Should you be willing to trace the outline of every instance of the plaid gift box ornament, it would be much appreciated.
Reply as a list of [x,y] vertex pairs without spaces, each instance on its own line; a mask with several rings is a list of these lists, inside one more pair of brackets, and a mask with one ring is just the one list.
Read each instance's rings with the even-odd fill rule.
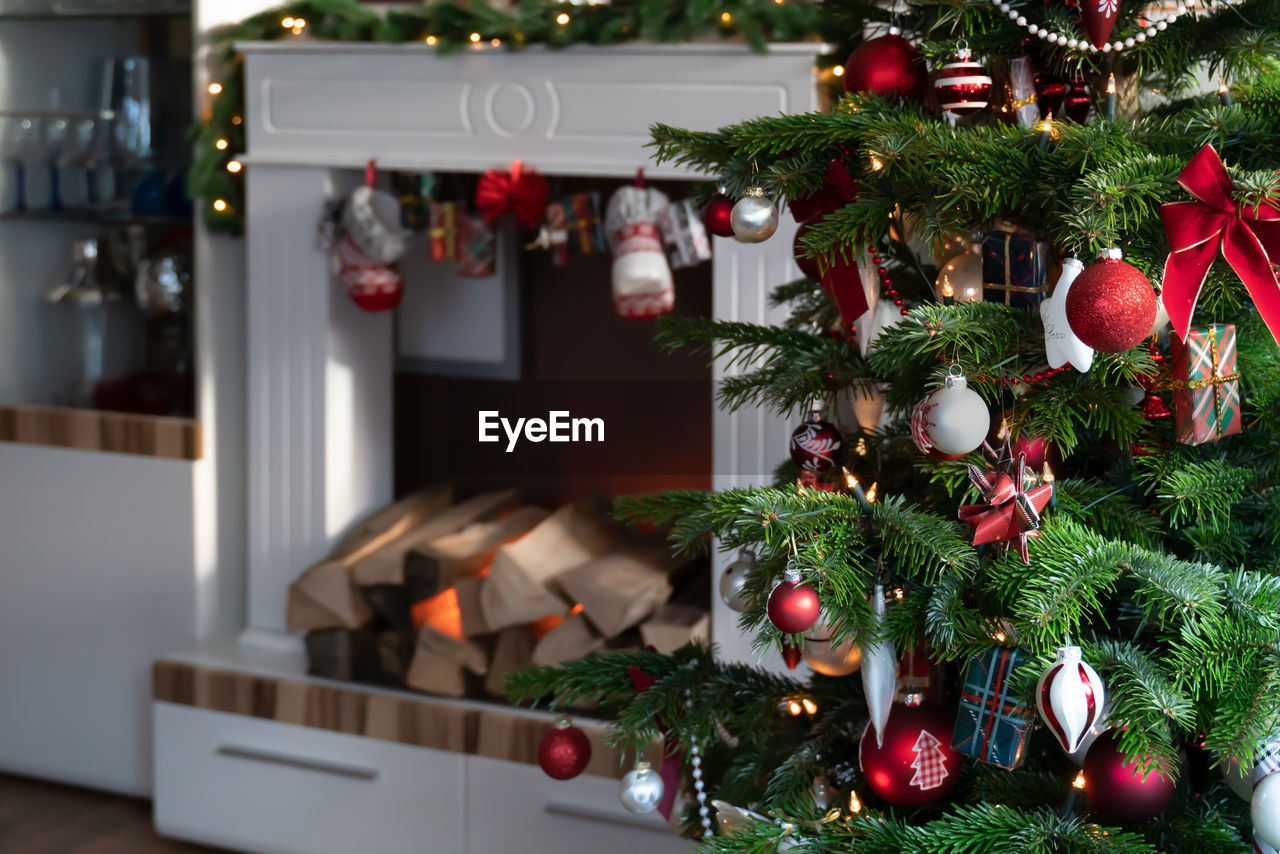
[[1007,769],[1014,769],[1023,763],[1036,712],[1022,697],[1013,675],[1017,667],[1025,661],[1025,656],[1013,648],[995,647],[969,661],[965,671],[952,743],[953,748],[980,761]]
[[1253,781],[1256,783],[1266,776],[1280,772],[1280,732],[1266,738],[1260,739],[1257,745],[1255,762],[1253,768]]
[[1036,307],[1049,293],[1049,271],[1050,247],[1047,240],[1033,235],[998,231],[985,234],[982,243],[983,300],[1015,307]]
[[1241,432],[1241,402],[1236,365],[1236,331],[1232,324],[1216,324],[1190,328],[1185,343],[1173,337],[1172,346],[1175,379],[1172,383],[1177,437],[1181,443],[1198,445]]

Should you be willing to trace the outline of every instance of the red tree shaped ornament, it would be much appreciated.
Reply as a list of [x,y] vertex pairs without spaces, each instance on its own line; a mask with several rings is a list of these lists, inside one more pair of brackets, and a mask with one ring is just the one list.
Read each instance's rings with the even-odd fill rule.
[[1107,43],[1115,24],[1118,12],[1119,0],[1081,0],[1080,8],[1082,21],[1092,44],[1097,48],[1102,49]]

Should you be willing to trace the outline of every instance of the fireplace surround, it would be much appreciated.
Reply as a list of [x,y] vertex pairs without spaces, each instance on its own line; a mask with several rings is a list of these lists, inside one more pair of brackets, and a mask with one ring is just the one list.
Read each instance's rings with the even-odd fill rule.
[[[635,45],[510,52],[483,44],[446,58],[427,45],[333,44],[303,41],[240,44],[246,63],[247,197],[246,370],[246,626],[238,641],[173,655],[157,665],[156,816],[161,832],[244,850],[324,852],[350,850],[346,823],[371,823],[360,849],[399,852],[428,813],[441,851],[563,851],[583,847],[582,823],[608,825],[607,844],[619,851],[682,850],[616,805],[616,782],[590,775],[560,791],[513,750],[509,756],[475,755],[476,735],[461,737],[447,751],[378,735],[364,709],[386,693],[352,687],[333,701],[354,714],[351,726],[326,726],[337,718],[285,700],[334,690],[334,683],[304,677],[300,639],[285,632],[286,588],[302,569],[321,559],[355,522],[393,499],[393,320],[355,307],[333,278],[316,241],[316,221],[324,201],[349,189],[371,158],[383,169],[466,172],[500,168],[517,158],[547,174],[629,178],[642,166],[652,178],[707,179],[674,164],[653,165],[646,147],[651,121],[708,130],[758,114],[815,110],[818,99],[813,62],[823,44],[774,45],[766,56],[733,44]],[[771,288],[799,276],[791,255],[795,223],[784,213],[776,236],[756,246],[715,238],[711,303],[715,318],[764,324],[781,320],[767,300]],[[712,415],[712,486],[722,490],[766,481],[787,445],[788,424],[765,412],[747,409]],[[348,805],[353,768],[381,780],[441,793],[435,805],[399,795],[361,814]],[[486,778],[512,799],[527,799],[541,833],[512,826],[507,846],[472,794],[487,801]],[[296,788],[279,812],[259,808],[244,792],[263,763]],[[749,644],[736,630],[737,615],[712,596],[712,638],[726,658],[749,659]],[[435,714],[421,709],[475,709],[474,702],[417,699],[404,715]],[[161,689],[160,668],[187,687]],[[716,555],[713,574],[733,556]],[[272,697],[270,714],[253,697]],[[295,827],[304,813],[312,825]]]

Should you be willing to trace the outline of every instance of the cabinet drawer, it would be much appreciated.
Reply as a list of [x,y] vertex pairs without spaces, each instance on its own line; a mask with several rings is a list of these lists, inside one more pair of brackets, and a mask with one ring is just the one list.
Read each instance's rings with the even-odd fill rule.
[[345,854],[360,850],[387,854],[463,854],[465,756],[156,701],[154,705],[155,743],[155,824],[162,834],[263,854]]
[[612,854],[674,854],[691,851],[693,843],[676,835],[657,812],[641,816],[632,815],[623,808],[618,797],[619,781],[585,774],[568,781],[556,781],[546,776],[538,767],[473,756],[468,758],[467,807],[468,854],[495,854],[518,851],[522,854],[563,854],[570,851],[600,851]]

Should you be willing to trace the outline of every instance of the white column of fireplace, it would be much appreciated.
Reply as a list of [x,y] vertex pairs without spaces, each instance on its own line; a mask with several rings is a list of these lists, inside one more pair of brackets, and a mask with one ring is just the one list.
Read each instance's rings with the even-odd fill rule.
[[[817,102],[812,61],[823,45],[776,45],[763,57],[737,45],[628,46],[509,52],[487,46],[444,58],[424,45],[399,46],[277,42],[245,44],[248,139],[248,501],[248,643],[283,644],[286,587],[302,568],[322,556],[354,520],[392,498],[392,336],[390,316],[363,313],[340,291],[315,243],[321,204],[371,159],[392,170],[478,171],[502,166],[517,158],[548,174],[630,177],[642,165],[653,178],[704,177],[670,164],[656,166],[650,161],[648,124],[656,122],[707,130],[757,115],[812,110]],[[791,249],[794,225],[787,216],[775,238],[754,246],[717,238],[714,261],[714,312],[719,319],[775,321],[767,306],[768,290],[796,276]],[[786,451],[787,424],[755,410],[714,415],[714,487],[722,488],[763,482]],[[713,634],[727,656],[745,658],[748,649],[733,627],[736,615],[714,602]]]

